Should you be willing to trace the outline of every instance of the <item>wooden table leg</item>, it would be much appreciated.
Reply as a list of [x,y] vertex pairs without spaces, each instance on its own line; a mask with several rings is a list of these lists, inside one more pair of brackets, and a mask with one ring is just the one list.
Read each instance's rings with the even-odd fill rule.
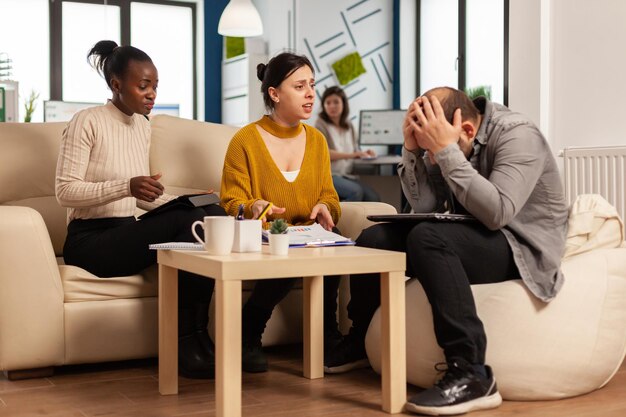
[[323,284],[323,276],[314,276],[312,277],[303,277],[303,339],[304,359],[303,372],[305,377],[311,379],[323,378],[324,374],[323,364],[324,360],[323,351],[323,330],[324,326],[323,321]]
[[178,269],[159,264],[158,322],[159,330],[158,334],[159,344],[158,366],[159,372],[159,392],[163,395],[178,394],[178,273]]
[[383,410],[392,414],[402,412],[406,399],[407,392],[406,387],[406,374],[405,305],[405,281],[403,272],[381,273],[381,333]]
[[215,381],[216,391],[216,416],[221,417],[241,417],[242,377],[241,348],[242,342],[241,338],[242,292],[242,281],[230,281],[216,280],[215,294],[216,298],[216,338],[215,342],[216,352],[216,377]]

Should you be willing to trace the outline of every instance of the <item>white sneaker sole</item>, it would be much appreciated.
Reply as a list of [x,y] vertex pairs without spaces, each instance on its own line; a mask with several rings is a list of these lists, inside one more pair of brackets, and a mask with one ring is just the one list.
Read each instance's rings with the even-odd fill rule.
[[362,359],[357,361],[334,367],[330,367],[324,366],[324,372],[330,374],[338,374],[347,372],[355,369],[359,369],[366,368],[370,366],[368,359]]
[[436,407],[419,406],[410,402],[406,402],[405,409],[408,411],[421,414],[430,415],[453,415],[464,414],[472,411],[489,409],[498,407],[502,402],[502,396],[497,392],[489,396],[479,398],[463,403],[450,406]]

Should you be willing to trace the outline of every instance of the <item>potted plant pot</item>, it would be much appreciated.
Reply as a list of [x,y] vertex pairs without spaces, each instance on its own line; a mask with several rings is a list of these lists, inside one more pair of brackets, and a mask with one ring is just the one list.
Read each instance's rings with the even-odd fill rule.
[[279,255],[284,256],[288,254],[289,244],[289,236],[287,233],[281,234],[272,234],[270,233],[268,237],[269,241],[270,254],[275,255]]

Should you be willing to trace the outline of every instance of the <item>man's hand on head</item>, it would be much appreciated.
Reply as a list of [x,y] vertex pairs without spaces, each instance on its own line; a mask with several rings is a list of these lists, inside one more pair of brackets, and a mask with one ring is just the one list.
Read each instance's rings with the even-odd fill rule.
[[402,128],[403,129],[404,143],[405,148],[410,151],[414,151],[419,148],[415,137],[414,130],[411,122],[416,120],[413,107],[419,98],[419,96],[414,102],[410,104],[405,116]]
[[460,108],[455,111],[452,125],[447,121],[442,107],[437,97],[433,95],[432,97],[421,96],[413,102],[409,110],[414,117],[409,118],[407,121],[413,131],[413,135],[418,146],[423,149],[428,150],[434,155],[435,154],[449,145],[458,142],[462,132],[461,125],[462,117]]

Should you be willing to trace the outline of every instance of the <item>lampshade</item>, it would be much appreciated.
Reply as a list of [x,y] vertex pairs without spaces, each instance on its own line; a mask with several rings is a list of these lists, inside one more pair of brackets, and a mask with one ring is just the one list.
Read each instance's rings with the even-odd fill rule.
[[262,35],[263,31],[263,25],[259,14],[251,0],[230,0],[223,12],[220,18],[218,26],[218,33],[224,36],[239,37],[250,37]]

